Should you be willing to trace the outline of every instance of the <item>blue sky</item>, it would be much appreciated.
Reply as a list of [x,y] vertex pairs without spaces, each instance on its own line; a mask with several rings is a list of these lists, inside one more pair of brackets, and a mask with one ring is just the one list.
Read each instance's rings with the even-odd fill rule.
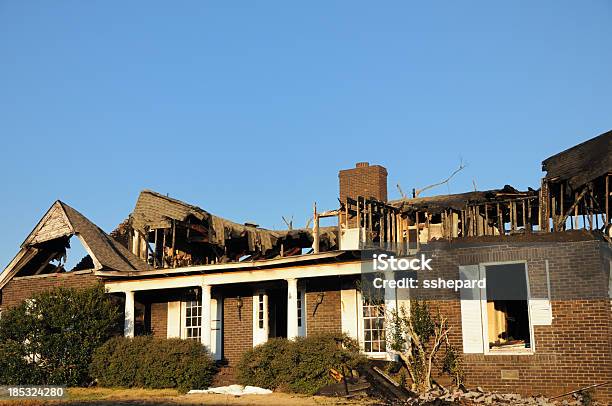
[[0,266],[5,266],[17,251],[18,246],[55,199],[64,200],[109,232],[129,214],[141,189],[149,188],[198,205],[213,213],[241,222],[252,221],[269,228],[283,227],[281,216],[294,216],[297,227],[305,224],[315,200],[325,210],[337,206],[338,171],[362,160],[388,167],[390,197],[398,197],[396,182],[406,191],[442,180],[463,160],[468,166],[447,186],[432,190],[430,194],[467,191],[475,181],[479,189],[500,187],[507,183],[520,188],[538,187],[542,159],[612,128],[612,33],[610,1],[469,1],[397,2],[333,1],[305,2],[269,1],[252,2],[224,1],[0,1],[0,136],[2,140]]

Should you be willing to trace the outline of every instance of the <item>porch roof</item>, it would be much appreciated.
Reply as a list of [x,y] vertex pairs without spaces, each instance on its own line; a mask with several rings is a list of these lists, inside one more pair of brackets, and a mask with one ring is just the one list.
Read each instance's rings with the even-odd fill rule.
[[312,264],[353,261],[361,257],[361,251],[357,250],[352,250],[342,251],[332,251],[315,254],[308,254],[270,259],[206,265],[139,271],[114,271],[100,270],[95,272],[96,275],[109,280],[117,280],[149,278],[189,275],[207,274],[236,271],[253,271],[274,268],[279,268]]

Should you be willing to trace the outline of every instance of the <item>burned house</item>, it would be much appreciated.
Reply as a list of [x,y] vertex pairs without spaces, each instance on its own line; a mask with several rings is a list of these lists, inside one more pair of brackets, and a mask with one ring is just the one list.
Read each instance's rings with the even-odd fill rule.
[[[124,335],[151,334],[158,337],[177,337],[201,341],[224,367],[219,379],[226,382],[233,380],[233,366],[244,351],[273,337],[291,338],[326,331],[344,332],[357,339],[366,356],[387,360],[393,357],[386,339],[385,312],[410,305],[410,300],[425,298],[447,316],[452,326],[450,341],[461,350],[467,383],[493,390],[551,395],[612,380],[611,254],[610,187],[612,131],[550,157],[543,162],[544,177],[538,190],[520,191],[506,184],[498,189],[428,197],[417,196],[388,201],[386,168],[365,163],[339,172],[339,207],[326,211],[314,209],[311,224],[303,229],[267,230],[255,224],[239,224],[214,215],[201,208],[152,191],[142,191],[130,216],[108,235],[67,204],[57,201],[26,239],[17,255],[0,276],[1,309],[15,304],[36,290],[58,285],[79,286],[90,283],[104,283],[109,293],[124,301]],[[418,279],[469,280],[487,279],[486,288],[424,290],[384,289],[384,304],[372,303],[362,291],[363,266],[371,261],[364,252],[375,248],[407,257],[424,254],[431,258],[433,271],[417,271]],[[63,258],[72,238],[77,238],[89,253],[73,270],[65,270]],[[601,399],[612,399],[609,385],[597,389]],[[321,218],[337,218],[336,226],[321,227]]]

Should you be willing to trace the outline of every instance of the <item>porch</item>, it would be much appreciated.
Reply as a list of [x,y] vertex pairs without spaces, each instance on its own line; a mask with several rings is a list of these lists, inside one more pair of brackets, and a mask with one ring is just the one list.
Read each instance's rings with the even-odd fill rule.
[[[313,255],[275,260],[237,270],[235,264],[170,269],[162,275],[154,273],[119,279],[106,277],[105,285],[108,292],[125,298],[124,335],[130,337],[141,334],[152,334],[158,337],[192,339],[200,340],[211,352],[216,360],[234,364],[245,351],[272,338],[280,337],[291,339],[321,332],[343,332],[359,341],[364,352],[374,358],[388,359],[384,327],[385,313],[363,301],[357,283],[361,278],[363,260],[353,257],[347,258],[345,253],[319,253],[320,263],[311,263]],[[385,294],[385,308],[397,307],[396,290],[387,290]]]

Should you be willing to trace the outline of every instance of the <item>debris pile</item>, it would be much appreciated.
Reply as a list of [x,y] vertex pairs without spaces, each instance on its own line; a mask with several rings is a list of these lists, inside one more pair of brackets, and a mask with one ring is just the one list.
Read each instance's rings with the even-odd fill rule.
[[474,390],[469,390],[461,385],[451,390],[443,388],[435,389],[408,400],[403,404],[410,405],[448,406],[453,405],[497,405],[530,406],[579,406],[587,404],[594,405],[598,405],[597,401],[589,403],[587,399],[580,393],[574,393],[564,399],[550,399],[540,395],[536,396],[524,397],[518,394],[509,393],[505,394],[485,391],[479,387]]

